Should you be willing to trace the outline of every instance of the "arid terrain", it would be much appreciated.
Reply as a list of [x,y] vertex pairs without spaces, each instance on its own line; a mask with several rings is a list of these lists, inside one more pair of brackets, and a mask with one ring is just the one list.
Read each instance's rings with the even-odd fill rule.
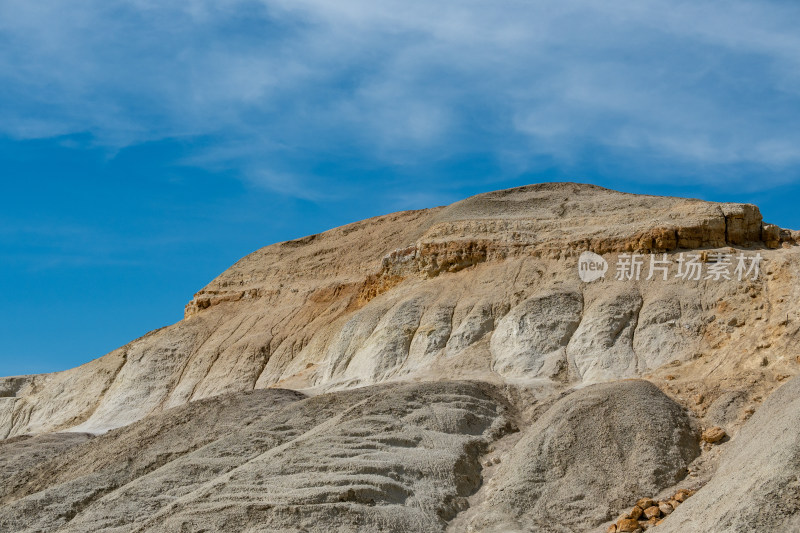
[[[386,215],[256,250],[218,276],[187,303],[184,318],[77,368],[50,374],[0,378],[0,532],[497,532],[800,532],[800,356],[800,233],[765,223],[757,206],[628,194],[582,184],[554,182],[483,194],[443,207]],[[606,276],[586,283],[579,275],[579,258],[589,250],[608,263]],[[641,273],[621,267],[641,259]],[[701,271],[692,276],[687,258]]]

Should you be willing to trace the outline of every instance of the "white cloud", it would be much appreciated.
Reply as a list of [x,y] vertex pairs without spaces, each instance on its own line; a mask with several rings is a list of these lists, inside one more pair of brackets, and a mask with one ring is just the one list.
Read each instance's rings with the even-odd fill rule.
[[799,8],[790,2],[734,1],[723,4],[707,1],[524,2],[519,0],[478,1],[254,0],[131,1],[123,3],[8,0],[0,5],[0,113],[0,133],[26,139],[91,131],[98,143],[114,148],[167,137],[212,135],[220,145],[189,159],[195,164],[241,169],[250,180],[285,194],[305,195],[284,157],[331,157],[340,154],[389,165],[419,164],[478,151],[492,153],[511,168],[524,170],[526,159],[544,155],[571,164],[588,149],[622,150],[629,158],[659,156],[700,174],[718,165],[764,165],[781,181],[800,164],[800,84]]

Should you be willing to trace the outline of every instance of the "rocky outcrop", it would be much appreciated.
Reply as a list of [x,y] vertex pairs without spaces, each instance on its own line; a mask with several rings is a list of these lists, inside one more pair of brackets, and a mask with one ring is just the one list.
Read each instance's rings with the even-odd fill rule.
[[510,310],[499,322],[491,337],[492,369],[503,376],[515,376],[526,375],[540,377],[555,377],[566,372],[568,367],[567,348],[580,324],[583,311],[583,296],[579,291],[544,294],[525,300]]
[[[554,258],[572,255],[588,250],[601,254],[631,252],[652,253],[688,249],[761,244],[775,249],[783,243],[795,244],[793,233],[763,222],[758,207],[747,204],[718,204],[696,200],[624,194],[589,185],[569,184],[543,184],[479,195],[443,208],[429,211],[411,226],[415,231],[398,232],[410,240],[380,255],[380,263],[370,274],[373,284],[383,276],[395,281],[412,275],[427,278],[458,271],[488,261],[501,261],[511,257],[528,256]],[[267,272],[227,272],[196,295],[186,308],[186,317],[218,304],[263,297],[269,290],[262,286],[247,288],[268,273]],[[265,249],[237,263],[231,270],[245,270],[269,256],[292,256],[305,247],[317,248],[312,255],[331,254],[330,241],[362,229],[363,222],[279,245],[268,253]],[[364,222],[380,224],[390,217],[406,218],[403,213]],[[370,268],[376,258],[370,257],[355,270]],[[299,265],[302,270],[308,261],[303,258]],[[637,221],[646,212],[646,222]]]

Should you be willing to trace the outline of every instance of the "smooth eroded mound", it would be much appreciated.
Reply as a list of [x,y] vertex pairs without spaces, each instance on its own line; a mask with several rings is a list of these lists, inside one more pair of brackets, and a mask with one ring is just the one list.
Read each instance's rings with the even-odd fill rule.
[[486,501],[475,511],[469,530],[491,532],[586,532],[613,517],[617,509],[630,504],[631,494],[654,493],[679,481],[686,473],[686,467],[700,452],[696,430],[684,410],[654,385],[646,381],[632,380],[591,386],[571,393],[557,402],[529,428],[493,477]]

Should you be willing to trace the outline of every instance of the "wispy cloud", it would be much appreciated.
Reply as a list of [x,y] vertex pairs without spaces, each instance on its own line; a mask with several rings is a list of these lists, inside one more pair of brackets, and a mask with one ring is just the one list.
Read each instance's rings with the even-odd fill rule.
[[100,145],[114,148],[169,137],[211,136],[219,142],[186,160],[190,164],[238,169],[244,179],[282,194],[313,200],[341,188],[313,165],[332,158],[357,159],[360,166],[416,167],[477,152],[492,154],[501,167],[520,174],[544,156],[565,166],[578,165],[587,152],[605,151],[608,158],[623,157],[632,172],[643,172],[659,161],[664,179],[677,177],[715,182],[715,168],[767,168],[773,184],[797,179],[800,162],[800,35],[800,6],[787,1],[640,1],[591,2],[453,1],[281,0],[74,2],[9,0],[0,4],[0,133],[23,139],[90,131]]

